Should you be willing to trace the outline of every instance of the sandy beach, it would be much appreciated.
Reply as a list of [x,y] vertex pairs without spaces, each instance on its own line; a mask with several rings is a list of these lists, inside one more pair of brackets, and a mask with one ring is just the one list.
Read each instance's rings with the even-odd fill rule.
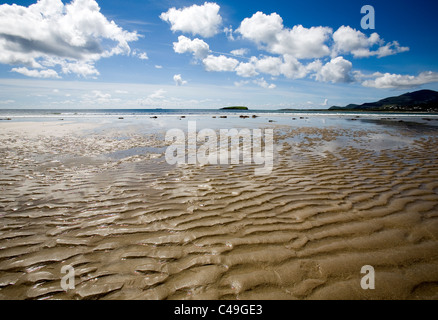
[[[81,121],[74,119],[38,121],[1,121],[0,127],[0,299],[438,299],[438,122],[418,118],[417,122],[393,117],[329,119],[285,116],[278,118],[267,116],[247,120],[232,116],[227,119],[203,119],[198,127],[232,128],[236,125],[274,129],[274,165],[271,175],[254,176],[255,164],[221,165],[170,165],[164,160],[166,130],[179,123],[180,128],[187,127],[187,119],[175,118],[167,122],[160,118],[147,120],[113,119]],[[364,264],[375,268],[375,290],[361,289],[361,268]],[[75,289],[65,291],[61,286],[61,268],[68,265],[75,269]]]

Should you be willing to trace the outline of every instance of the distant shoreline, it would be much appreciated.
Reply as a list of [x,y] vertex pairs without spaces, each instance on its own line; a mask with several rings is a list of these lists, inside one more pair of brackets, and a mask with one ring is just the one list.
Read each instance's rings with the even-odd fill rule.
[[197,116],[236,116],[245,115],[249,116],[253,115],[262,116],[298,116],[302,115],[323,116],[360,116],[381,117],[387,115],[392,117],[397,116],[404,117],[415,116],[420,117],[424,116],[437,117],[438,112],[413,111],[391,111],[351,110],[306,109],[288,109],[266,110],[250,110],[228,109],[0,109],[0,120],[16,119],[21,118],[68,118],[93,117],[153,117],[151,116],[166,117]]
[[408,114],[438,114],[438,111],[422,111],[400,110],[381,110],[359,109],[348,109],[341,108],[337,109],[280,109],[276,111],[298,112],[305,112],[309,111],[318,112],[336,113],[343,112],[372,113],[393,114],[401,113]]

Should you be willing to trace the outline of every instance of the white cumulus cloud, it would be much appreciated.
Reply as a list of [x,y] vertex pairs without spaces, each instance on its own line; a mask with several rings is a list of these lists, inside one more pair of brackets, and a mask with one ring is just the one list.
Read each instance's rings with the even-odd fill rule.
[[416,76],[410,75],[405,75],[385,73],[383,74],[378,72],[373,74],[374,79],[365,80],[362,85],[366,87],[370,87],[382,89],[399,89],[410,88],[415,87],[434,82],[438,82],[438,72],[426,71],[428,72],[423,72]]
[[230,53],[235,56],[245,56],[249,51],[249,50],[245,48],[241,48],[241,49],[232,50]]
[[253,80],[253,83],[263,88],[269,89],[273,89],[277,87],[276,86],[275,84],[270,84],[263,78],[259,78],[261,79],[257,79]]
[[183,80],[181,76],[181,74],[177,74],[175,75],[174,75],[173,79],[175,83],[177,86],[181,86],[187,83],[187,81]]
[[307,76],[309,70],[300,62],[293,56],[291,55],[284,55],[284,62],[281,66],[281,74],[282,74],[288,78],[297,79],[303,78]]
[[209,46],[207,43],[200,39],[196,38],[192,40],[182,35],[178,37],[178,42],[173,42],[173,47],[175,52],[180,54],[188,52],[193,54],[197,59],[203,59],[207,57],[209,52],[210,51]]
[[22,67],[18,68],[14,68],[10,71],[19,73],[29,77],[42,78],[60,78],[60,77],[56,71],[51,69],[37,70],[33,69],[29,69],[25,67]]
[[277,76],[281,74],[281,66],[283,63],[282,59],[279,57],[265,56],[261,58],[251,57],[251,62],[255,65],[256,69],[262,73],[264,73],[269,74],[273,76]]
[[217,3],[206,2],[202,5],[194,5],[180,9],[170,8],[167,12],[163,12],[160,16],[162,20],[171,23],[171,31],[180,31],[186,33],[190,33],[193,35],[199,35],[203,37],[211,37],[219,32],[219,28],[222,23],[222,19],[219,13],[220,7]]
[[242,21],[240,26],[236,31],[240,33],[242,37],[251,40],[259,45],[264,49],[271,53],[280,54],[289,54],[299,59],[319,58],[330,54],[330,49],[325,43],[330,37],[332,33],[332,29],[328,27],[316,27],[306,28],[301,25],[296,25],[291,29],[283,27],[283,19],[276,13],[267,15],[262,12],[257,12],[250,18],[246,18]]
[[[291,79],[311,78],[321,82],[340,83],[356,82],[368,87],[387,88],[408,87],[436,81],[437,74],[433,72],[426,72],[415,76],[377,73],[372,76],[363,74],[358,70],[353,70],[353,63],[343,57],[350,55],[354,58],[384,57],[408,51],[409,47],[403,47],[396,41],[386,42],[375,32],[368,35],[349,26],[341,26],[335,32],[331,27],[319,26],[305,27],[301,25],[285,26],[282,17],[276,13],[266,14],[260,11],[241,21],[240,25],[235,31],[231,25],[222,30],[230,41],[236,40],[234,35],[240,35],[238,40],[248,40],[253,42],[261,52],[258,56],[246,57],[250,50],[242,48],[229,51],[232,57],[228,54],[211,50],[209,45],[203,40],[196,38],[192,40],[183,35],[178,36],[178,41],[173,43],[175,53],[191,53],[197,59],[201,61],[206,71],[213,72],[236,72],[236,75],[245,78],[260,77],[254,80],[247,80],[234,82],[236,86],[241,86],[252,82],[264,88],[275,88],[275,84],[269,84],[261,75],[269,75],[274,78],[281,76]],[[194,5],[180,9],[172,8],[161,14],[160,19],[169,22],[173,31],[179,31],[206,37],[210,37],[218,33],[222,20],[219,14],[219,4],[206,2],[202,5]],[[182,85],[180,80],[175,80],[177,85]]]
[[100,8],[95,0],[73,0],[65,5],[61,0],[40,0],[28,7],[23,6],[6,4],[0,5],[0,63],[14,65],[22,65],[26,67],[14,68],[14,71],[33,77],[56,77],[53,66],[61,66],[62,72],[67,73],[71,72],[83,76],[99,74],[93,64],[100,59],[122,54],[130,54],[129,42],[138,40],[139,34],[125,31],[114,22],[109,20],[100,12]]
[[258,73],[256,70],[256,68],[253,63],[248,62],[248,63],[241,62],[236,68],[235,70],[237,74],[238,75],[244,77],[252,77],[258,75]]
[[[363,33],[348,26],[342,26],[333,34],[334,46],[332,55],[336,56],[340,53],[351,53],[356,58],[361,58],[375,56],[379,57],[379,58],[403,52],[408,51],[409,47],[401,47],[399,43],[395,41],[386,44],[377,33],[373,33],[368,37]],[[378,47],[374,50],[371,49],[376,46]]]
[[148,60],[149,58],[146,52],[141,52],[137,50],[134,50],[132,54],[141,60]]
[[337,83],[344,83],[352,81],[352,77],[350,73],[352,68],[352,63],[341,56],[332,59],[323,66],[319,70],[316,75],[316,79],[319,81]]
[[[248,77],[257,75],[259,73],[263,73],[268,74],[275,77],[276,76],[282,75],[288,78],[297,79],[306,77],[310,70],[306,67],[294,57],[290,55],[284,55],[283,57],[263,56],[259,58],[251,57],[249,63],[241,63],[237,69],[236,67],[237,74],[239,75]],[[248,71],[244,73],[240,71],[245,66],[244,70]],[[253,72],[249,71],[253,70]]]
[[239,63],[239,61],[235,59],[226,57],[227,56],[222,55],[218,56],[208,55],[203,61],[204,66],[207,72],[208,71],[214,71],[218,72],[223,71],[234,71],[237,66]]
[[250,18],[245,18],[241,23],[240,27],[235,31],[241,34],[245,38],[251,40],[260,44],[263,43],[269,43],[276,40],[276,36],[283,30],[283,20],[279,14],[274,13],[267,15],[259,11]]
[[233,31],[232,26],[228,27],[225,27],[223,30],[223,31],[229,40],[234,41],[235,39],[233,35]]

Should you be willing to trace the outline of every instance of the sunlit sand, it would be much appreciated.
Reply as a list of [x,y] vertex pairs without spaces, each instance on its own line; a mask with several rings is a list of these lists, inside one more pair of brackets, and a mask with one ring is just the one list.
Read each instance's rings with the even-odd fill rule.
[[[363,117],[357,120],[314,117],[292,120],[292,116],[262,116],[255,119],[239,119],[237,115],[224,119],[198,118],[200,128],[208,123],[213,129],[241,126],[274,129],[274,165],[271,175],[254,176],[255,165],[168,165],[164,159],[166,130],[179,123],[181,128],[187,127],[187,119],[173,119],[156,126],[163,119],[110,119],[82,121],[73,118],[62,121],[14,121],[0,124],[0,299],[345,299],[436,299],[438,292],[438,121],[427,122]],[[61,267],[70,264],[75,270],[75,289],[66,292],[60,287]],[[376,289],[362,290],[360,267],[372,264],[376,273]]]

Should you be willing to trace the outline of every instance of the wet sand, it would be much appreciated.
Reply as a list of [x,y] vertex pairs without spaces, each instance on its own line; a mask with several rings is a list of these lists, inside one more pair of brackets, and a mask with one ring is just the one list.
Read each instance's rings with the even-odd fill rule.
[[[438,128],[420,124],[408,126],[395,120],[371,125],[354,121],[354,131],[348,126],[303,126],[289,118],[290,125],[266,122],[266,127],[275,128],[275,160],[272,175],[254,176],[255,165],[168,165],[164,158],[164,130],[139,132],[135,127],[71,121],[31,122],[7,122],[0,125],[0,299],[438,299]],[[61,269],[65,264],[75,268],[75,288],[66,292],[60,287]],[[363,290],[360,285],[363,265],[372,265],[376,273],[374,290]],[[250,126],[252,119],[245,119],[242,124]]]

